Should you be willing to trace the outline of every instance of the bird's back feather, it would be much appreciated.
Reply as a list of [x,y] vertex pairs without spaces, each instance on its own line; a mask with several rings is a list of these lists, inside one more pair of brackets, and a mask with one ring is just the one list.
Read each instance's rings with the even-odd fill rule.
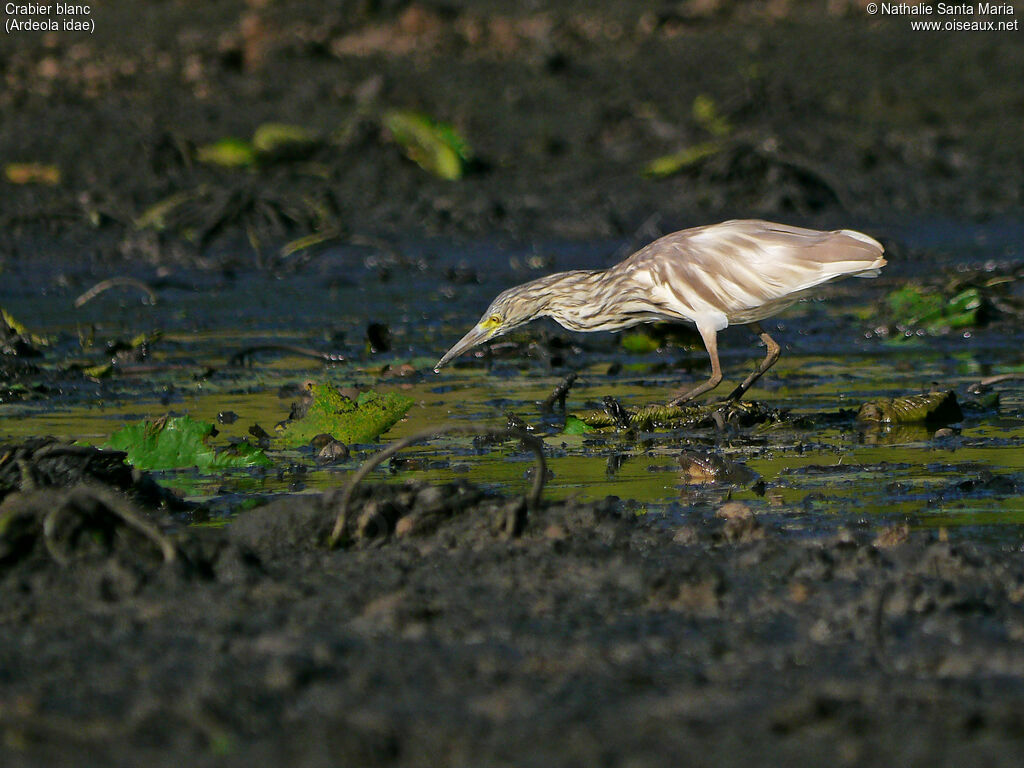
[[746,323],[769,317],[799,299],[809,289],[843,276],[874,277],[886,262],[881,244],[866,235],[850,230],[824,232],[757,220],[737,220],[680,231],[661,237],[609,271],[630,274],[635,288],[669,317],[676,316],[720,330],[730,323]]

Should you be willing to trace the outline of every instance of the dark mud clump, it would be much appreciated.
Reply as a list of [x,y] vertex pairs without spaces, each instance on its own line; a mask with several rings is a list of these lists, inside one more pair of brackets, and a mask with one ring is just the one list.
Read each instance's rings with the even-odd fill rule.
[[[1015,764],[1024,708],[1024,659],[1011,639],[1024,624],[1024,555],[994,547],[948,543],[936,532],[845,530],[817,538],[787,534],[782,520],[760,519],[741,503],[691,513],[685,520],[637,516],[612,497],[602,503],[550,502],[524,518],[519,532],[507,526],[526,502],[493,495],[465,482],[442,485],[359,486],[352,502],[359,533],[334,552],[323,546],[336,516],[339,494],[290,497],[248,512],[225,529],[178,528],[141,506],[131,508],[173,544],[174,557],[162,557],[154,539],[124,529],[110,537],[61,535],[56,559],[41,548],[19,550],[0,561],[3,760],[5,765],[181,763],[324,765],[678,765],[681,755],[700,754],[710,763],[761,762],[803,764]],[[19,494],[21,513],[45,517],[88,485]]]

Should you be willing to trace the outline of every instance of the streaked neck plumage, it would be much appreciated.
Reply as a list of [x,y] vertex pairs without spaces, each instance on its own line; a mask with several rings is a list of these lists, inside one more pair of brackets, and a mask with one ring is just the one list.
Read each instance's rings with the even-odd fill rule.
[[536,282],[545,281],[542,288],[543,308],[539,314],[550,317],[567,329],[574,331],[591,331],[616,330],[645,321],[649,318],[624,317],[620,312],[608,311],[632,300],[630,287],[621,280],[614,278],[615,272],[613,268],[608,270],[580,270],[553,274]]

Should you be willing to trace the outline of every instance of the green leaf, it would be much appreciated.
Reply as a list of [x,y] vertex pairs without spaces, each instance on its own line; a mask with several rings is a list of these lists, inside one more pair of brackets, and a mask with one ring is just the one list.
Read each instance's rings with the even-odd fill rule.
[[233,168],[252,166],[256,160],[256,153],[252,144],[242,139],[234,138],[223,138],[211,144],[207,144],[197,148],[196,156],[199,161],[207,164]]
[[465,164],[473,155],[468,143],[454,127],[417,112],[401,110],[390,110],[383,115],[383,125],[390,133],[393,140],[403,148],[407,156],[428,172],[447,180],[456,180],[462,177]]
[[719,141],[709,141],[692,145],[673,153],[659,157],[647,164],[641,174],[650,178],[663,178],[673,175],[696,165],[705,159],[718,153],[723,147]]
[[252,146],[259,160],[290,160],[301,159],[310,155],[320,143],[320,139],[316,132],[303,126],[283,123],[264,123],[256,128],[252,140]]
[[573,415],[567,415],[563,433],[567,435],[580,435],[590,433],[596,431],[595,429],[579,418]]
[[145,470],[162,470],[195,467],[203,471],[236,467],[271,466],[271,461],[261,450],[244,441],[218,450],[207,443],[214,430],[213,425],[207,422],[197,421],[187,416],[167,417],[124,427],[112,435],[107,447],[126,452],[128,462],[137,468]]
[[282,437],[288,447],[296,447],[307,444],[313,437],[325,433],[346,444],[370,442],[400,420],[411,407],[414,400],[408,396],[391,393],[364,392],[354,401],[340,393],[329,384],[310,384],[311,401],[304,417],[287,422],[282,429]]

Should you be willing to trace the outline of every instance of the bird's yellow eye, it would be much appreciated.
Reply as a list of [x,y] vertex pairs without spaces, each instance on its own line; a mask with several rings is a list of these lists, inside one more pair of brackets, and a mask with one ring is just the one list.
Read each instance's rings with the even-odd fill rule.
[[500,315],[492,314],[483,324],[484,328],[491,329],[496,328],[500,326],[502,322]]

